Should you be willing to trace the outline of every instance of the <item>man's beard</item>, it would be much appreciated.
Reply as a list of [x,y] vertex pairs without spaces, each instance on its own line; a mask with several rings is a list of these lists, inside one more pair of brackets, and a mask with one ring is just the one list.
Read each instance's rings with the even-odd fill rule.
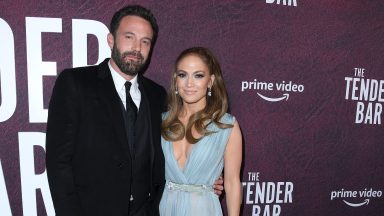
[[[111,56],[114,61],[118,67],[123,73],[131,76],[135,76],[136,75],[142,71],[145,65],[144,58],[140,52],[138,51],[129,51],[122,53],[117,49],[116,45],[114,45],[112,50],[112,54]],[[136,57],[139,61],[127,60],[129,61],[124,61],[124,59],[128,56],[132,56]]]

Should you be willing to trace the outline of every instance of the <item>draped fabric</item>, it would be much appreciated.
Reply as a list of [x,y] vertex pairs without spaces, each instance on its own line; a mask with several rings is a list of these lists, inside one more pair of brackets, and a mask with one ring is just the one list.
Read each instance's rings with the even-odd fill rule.
[[[210,189],[192,192],[180,190],[174,190],[166,186],[160,204],[160,215],[165,216],[190,216],[194,215],[205,216],[217,216],[222,215],[222,211],[218,197],[211,189],[215,180],[219,178],[224,166],[224,154],[226,145],[232,128],[224,129],[220,129],[213,123],[208,126],[208,130],[216,132],[201,139],[198,143],[194,144],[183,169],[179,167],[174,155],[172,143],[162,138],[162,146],[165,158],[165,171],[166,181],[178,184],[197,185],[206,185]],[[226,114],[221,118],[220,122],[228,124],[233,124],[235,119],[231,114]]]

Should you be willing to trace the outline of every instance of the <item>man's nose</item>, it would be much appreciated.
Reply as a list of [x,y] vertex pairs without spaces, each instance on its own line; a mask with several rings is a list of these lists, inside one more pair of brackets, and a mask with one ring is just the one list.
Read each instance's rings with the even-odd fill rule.
[[134,40],[132,48],[134,51],[141,51],[141,44],[139,40]]

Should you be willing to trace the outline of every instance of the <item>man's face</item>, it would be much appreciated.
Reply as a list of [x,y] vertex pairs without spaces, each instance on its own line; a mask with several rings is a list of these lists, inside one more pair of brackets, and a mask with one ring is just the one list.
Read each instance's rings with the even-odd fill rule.
[[121,19],[118,29],[116,31],[115,37],[111,34],[108,35],[108,42],[112,50],[112,60],[120,70],[122,72],[127,75],[134,76],[140,72],[143,68],[148,58],[150,51],[152,43],[153,35],[153,31],[151,26],[149,22],[142,18],[137,16],[127,16]]

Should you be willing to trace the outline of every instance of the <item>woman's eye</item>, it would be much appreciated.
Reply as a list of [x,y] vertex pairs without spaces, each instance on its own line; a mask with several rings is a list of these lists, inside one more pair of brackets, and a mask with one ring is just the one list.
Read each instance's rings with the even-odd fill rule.
[[184,78],[186,75],[183,73],[179,73],[176,75],[180,78]]
[[198,78],[203,78],[204,76],[204,74],[196,74],[195,77]]

